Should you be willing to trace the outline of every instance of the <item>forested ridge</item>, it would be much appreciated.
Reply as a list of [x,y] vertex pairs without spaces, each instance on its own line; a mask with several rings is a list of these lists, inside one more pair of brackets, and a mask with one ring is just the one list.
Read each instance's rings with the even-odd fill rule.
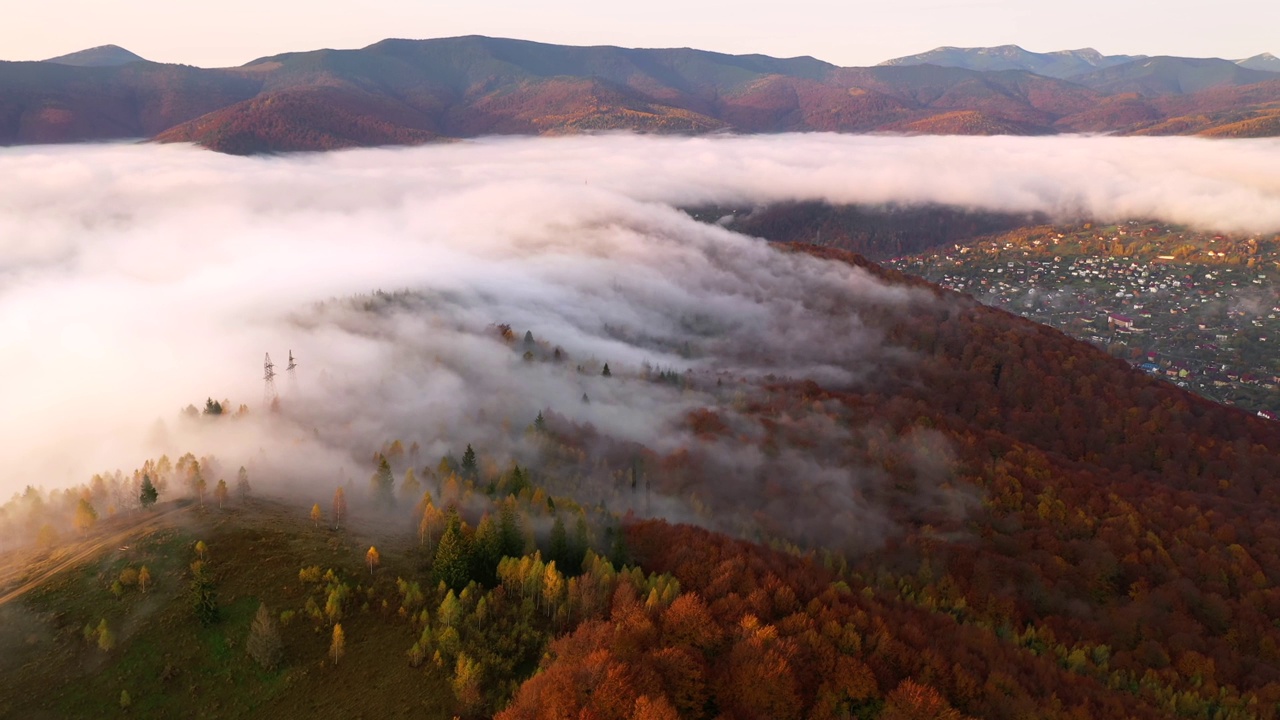
[[[49,615],[54,640],[23,653],[51,652],[63,664],[8,673],[15,681],[64,682],[97,653],[127,658],[146,647],[143,634],[101,640],[138,619],[142,598],[172,591],[175,635],[197,625],[243,642],[260,603],[277,619],[283,650],[269,672],[223,669],[257,705],[223,705],[230,715],[286,708],[293,685],[327,699],[326,713],[417,708],[431,716],[526,718],[1273,718],[1280,702],[1280,522],[1277,516],[1280,426],[1183,392],[1067,336],[832,248],[782,247],[855,266],[916,295],[910,304],[868,300],[855,311],[901,361],[876,366],[875,382],[825,383],[802,377],[740,378],[604,365],[609,381],[695,388],[713,400],[687,414],[688,443],[663,452],[609,437],[548,410],[509,429],[532,453],[517,457],[480,445],[435,459],[394,438],[370,454],[369,476],[305,502],[283,505],[270,533],[252,525],[257,513],[278,511],[249,488],[254,475],[194,456],[148,463],[131,475],[106,475],[66,494],[31,491],[4,506],[5,536],[49,543],[94,532],[101,515],[149,512],[143,482],[157,486],[160,503],[188,495],[203,523],[198,547],[147,557],[155,588],[138,590],[138,558],[23,600],[30,613]],[[575,364],[558,348],[508,325],[493,328],[524,362]],[[130,703],[170,708],[187,680],[146,688],[102,679],[101,693],[129,690]],[[376,688],[351,686],[352,659],[384,675]],[[203,698],[231,692],[219,679],[185,672]],[[238,422],[212,398],[191,423]],[[252,555],[237,547],[273,547],[259,577],[245,577]],[[187,587],[210,590],[196,596],[222,612],[194,616]],[[832,468],[853,469],[857,484],[832,490]],[[73,589],[95,604],[63,605]],[[853,309],[816,303],[812,311],[839,314]],[[369,538],[378,524],[395,530],[386,539]],[[35,707],[14,697],[0,711]]]
[[[780,419],[818,410],[844,419],[874,417],[888,428],[880,443],[925,427],[952,439],[959,486],[977,488],[981,505],[962,517],[909,504],[921,480],[901,457],[876,453],[875,443],[849,453],[848,463],[881,463],[901,497],[891,504],[904,531],[873,552],[839,556],[820,550],[808,560],[762,570],[781,558],[696,531],[647,522],[630,526],[630,546],[645,567],[671,573],[720,613],[715,614],[722,650],[750,635],[743,624],[762,623],[792,642],[769,660],[786,669],[777,684],[755,676],[747,684],[772,697],[774,717],[810,717],[834,668],[815,659],[813,646],[829,612],[844,621],[857,613],[845,606],[876,600],[882,625],[871,622],[861,632],[879,634],[872,653],[878,690],[857,703],[826,688],[869,717],[877,699],[927,693],[914,685],[898,688],[907,677],[936,689],[959,711],[977,717],[1059,716],[1102,717],[1272,717],[1276,710],[1279,594],[1273,585],[1280,565],[1276,512],[1277,426],[1149,379],[1123,363],[1045,327],[939,292],[941,302],[889,327],[889,338],[920,353],[922,362],[897,387],[877,393],[832,392],[812,383],[778,384],[753,413]],[[627,672],[653,681],[657,659],[635,651],[629,631],[647,637],[653,654],[689,648],[661,633],[662,618],[627,619],[639,628],[595,630],[560,642],[556,661],[569,667],[540,677],[522,692],[524,718],[547,699],[539,685],[583,673]],[[694,652],[711,696],[727,697],[728,659]],[[816,525],[859,522],[852,516],[814,519]],[[862,263],[838,251],[807,248],[830,258]],[[780,435],[764,442],[806,442]],[[678,468],[658,482],[677,482]],[[833,588],[850,588],[857,602]]]

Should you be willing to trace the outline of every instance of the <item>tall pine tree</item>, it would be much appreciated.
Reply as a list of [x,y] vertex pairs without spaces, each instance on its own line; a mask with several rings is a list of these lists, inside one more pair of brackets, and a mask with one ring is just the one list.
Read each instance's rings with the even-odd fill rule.
[[520,523],[514,498],[509,497],[503,502],[500,514],[499,526],[500,544],[500,556],[518,558],[524,555],[524,537]]
[[580,512],[575,523],[575,528],[573,536],[570,541],[569,556],[568,561],[564,567],[564,572],[569,575],[577,575],[582,572],[582,568],[586,554],[590,547],[590,534],[585,514]]
[[557,514],[553,524],[550,536],[549,559],[561,567],[566,567],[569,563],[569,546],[566,528],[562,518]]
[[385,508],[393,507],[395,503],[395,480],[386,456],[379,454],[377,458],[377,468],[371,479],[371,493],[376,504]]
[[478,476],[478,466],[476,453],[469,443],[465,450],[461,464],[461,473],[464,479],[475,481]]
[[472,567],[471,548],[470,538],[464,533],[461,520],[456,509],[451,507],[448,512],[445,530],[437,547],[433,564],[433,572],[437,581],[444,582],[446,586],[459,590],[467,585]]
[[497,582],[496,572],[498,564],[502,557],[501,536],[499,527],[488,514],[485,514],[477,527],[472,548],[472,579],[487,587],[493,587]]
[[203,560],[197,560],[191,565],[192,577],[189,587],[190,600],[197,619],[203,625],[210,625],[216,623],[220,617],[213,580],[206,568]]
[[149,474],[144,474],[140,490],[139,500],[143,508],[148,508],[155,504],[158,498],[158,492],[151,479]]

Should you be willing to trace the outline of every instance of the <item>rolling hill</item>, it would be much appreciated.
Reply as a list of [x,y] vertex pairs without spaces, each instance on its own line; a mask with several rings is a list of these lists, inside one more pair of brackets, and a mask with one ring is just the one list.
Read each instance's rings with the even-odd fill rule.
[[[1201,121],[1167,124],[1166,131],[1206,133],[1265,115],[1280,96],[1274,74],[1219,60],[1101,58],[1085,51],[1052,55],[1054,62],[1108,65],[1065,80],[993,60],[985,70],[903,62],[870,68],[842,68],[808,57],[781,59],[757,55],[731,55],[687,49],[646,50],[611,47],[573,47],[473,36],[432,40],[386,40],[359,50],[322,50],[263,57],[239,68],[207,69],[135,61],[83,68],[56,62],[0,63],[0,144],[139,138],[198,143],[228,153],[270,152],[413,143],[494,134],[552,134],[623,130],[664,133],[827,131],[1035,135],[1069,131],[1136,133],[1194,112]],[[121,53],[95,50],[67,57],[92,65]],[[1043,73],[1066,74],[1063,67],[1031,63]],[[1254,122],[1248,132],[1267,133],[1267,122]]]

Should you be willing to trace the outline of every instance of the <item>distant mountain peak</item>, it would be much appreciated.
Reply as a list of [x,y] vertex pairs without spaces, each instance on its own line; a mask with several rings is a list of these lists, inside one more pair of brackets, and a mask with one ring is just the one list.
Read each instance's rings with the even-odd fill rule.
[[1105,59],[1104,55],[1094,48],[1082,48],[1073,50],[1064,50],[1054,51],[1046,54],[1050,55],[1075,57],[1087,60],[1096,63]]
[[75,52],[45,60],[44,62],[81,67],[111,67],[129,64],[135,62],[147,62],[144,58],[128,50],[113,44],[108,44]]
[[1234,61],[1239,66],[1247,69],[1274,72],[1280,72],[1280,58],[1270,52],[1265,52],[1248,58]]
[[1008,44],[999,46],[970,48],[943,46],[924,53],[892,59],[879,64],[886,66],[904,66],[928,64],[982,71],[1021,70],[1053,78],[1064,79],[1077,75],[1139,59],[1144,56],[1116,55],[1112,56],[1104,55],[1095,49],[1087,48],[1040,53],[1029,51],[1017,45]]

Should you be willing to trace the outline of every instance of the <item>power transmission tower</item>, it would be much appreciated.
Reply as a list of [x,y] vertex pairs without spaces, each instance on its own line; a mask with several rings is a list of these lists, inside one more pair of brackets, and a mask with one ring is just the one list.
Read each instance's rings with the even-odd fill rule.
[[278,406],[278,396],[275,385],[275,376],[274,365],[270,359],[269,353],[265,355],[264,370],[264,406],[274,411]]
[[286,368],[288,381],[288,390],[291,395],[296,393],[297,380],[295,371],[297,364],[291,350],[289,350],[288,363]]

